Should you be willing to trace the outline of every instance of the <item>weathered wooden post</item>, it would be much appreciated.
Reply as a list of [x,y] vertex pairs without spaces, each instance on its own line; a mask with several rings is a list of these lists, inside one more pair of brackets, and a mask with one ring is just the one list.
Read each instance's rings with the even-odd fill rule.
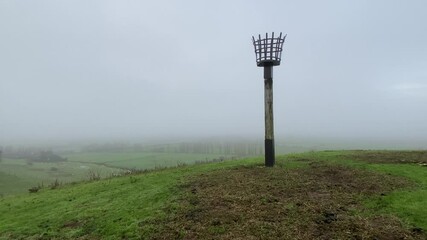
[[273,167],[275,163],[274,131],[273,110],[273,66],[277,66],[280,65],[282,49],[286,36],[285,34],[282,39],[282,33],[280,33],[279,37],[274,38],[274,31],[269,39],[267,32],[265,38],[261,39],[261,35],[258,36],[258,40],[252,37],[253,43],[255,50],[257,66],[260,67],[264,67],[264,90],[265,112],[265,167]]

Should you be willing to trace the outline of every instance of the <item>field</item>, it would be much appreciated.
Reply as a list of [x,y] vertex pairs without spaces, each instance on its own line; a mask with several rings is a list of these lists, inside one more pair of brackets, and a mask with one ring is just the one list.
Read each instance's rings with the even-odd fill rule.
[[63,183],[68,183],[78,181],[87,180],[91,172],[98,174],[102,177],[107,177],[123,171],[119,169],[96,164],[75,162],[67,161],[69,162],[47,163],[36,163],[28,164],[26,160],[20,159],[3,159],[0,165],[0,195],[18,194],[28,192],[28,189],[32,187],[44,185],[46,186],[56,181]]
[[65,155],[69,160],[73,162],[90,163],[112,167],[130,169],[150,169],[175,166],[183,164],[191,164],[197,162],[211,161],[216,159],[225,158],[224,155],[219,154],[185,153],[170,153],[148,152],[135,152],[101,153],[95,152],[97,153],[84,153]]
[[199,162],[217,160],[223,158],[223,155],[217,154],[176,153],[138,152],[131,152],[109,153],[98,152],[94,153],[78,153],[66,155],[68,162],[48,163],[35,162],[30,164],[24,159],[3,159],[0,163],[0,196],[23,193],[28,192],[28,188],[39,186],[52,184],[56,181],[63,183],[67,183],[87,180],[93,175],[99,176],[104,178],[119,174],[126,169],[150,169],[175,166],[183,164],[189,164]]
[[[68,162],[54,163],[47,163],[35,162],[30,164],[24,159],[8,159],[4,157],[0,164],[0,196],[20,194],[28,192],[29,188],[40,186],[47,186],[55,182],[66,183],[88,180],[94,174],[104,178],[109,177],[130,169],[151,169],[174,166],[199,162],[258,156],[263,155],[263,143],[258,141],[238,139],[228,141],[211,139],[195,141],[167,143],[153,143],[152,145],[123,143],[111,143],[87,145],[69,145],[57,147],[60,156],[68,159]],[[350,147],[345,144],[329,143],[324,141],[321,143],[308,139],[277,139],[276,154],[284,154],[309,151],[315,149],[327,149],[332,146],[343,148]],[[37,150],[29,147],[30,152]],[[19,146],[14,148],[19,151]]]
[[276,168],[264,168],[261,158],[244,159],[172,168],[90,182],[66,185],[54,190],[45,188],[34,194],[3,197],[0,201],[0,239],[119,239],[321,239],[426,239],[427,221],[427,170],[424,165],[427,161],[427,152],[373,151],[326,151],[278,156]]

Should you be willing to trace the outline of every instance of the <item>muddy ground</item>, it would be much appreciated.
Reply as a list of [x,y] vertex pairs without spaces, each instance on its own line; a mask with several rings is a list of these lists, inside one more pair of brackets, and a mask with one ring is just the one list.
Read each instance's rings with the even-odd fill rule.
[[187,183],[181,186],[183,193],[178,204],[173,207],[169,207],[167,216],[163,219],[153,220],[159,228],[151,238],[157,239],[426,239],[424,232],[415,226],[405,226],[395,217],[386,215],[382,216],[369,214],[363,206],[362,201],[371,196],[384,196],[391,191],[399,188],[410,187],[412,183],[402,178],[319,162],[311,162],[307,168],[287,169],[276,167],[272,168],[256,167],[241,167],[233,169],[217,171],[192,177]]

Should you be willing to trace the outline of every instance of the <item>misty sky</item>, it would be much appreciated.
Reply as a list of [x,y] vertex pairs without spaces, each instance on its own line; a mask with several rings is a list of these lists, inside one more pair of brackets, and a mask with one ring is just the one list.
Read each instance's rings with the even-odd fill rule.
[[262,140],[264,132],[263,78],[262,69],[256,66],[251,36],[273,31],[288,33],[281,66],[274,67],[274,107],[276,136],[314,136],[358,138],[397,138],[405,140],[427,139],[427,1],[378,0],[352,1],[341,0],[331,1],[181,1],[37,0],[0,0],[0,143],[20,139],[113,138],[167,136],[259,136]]

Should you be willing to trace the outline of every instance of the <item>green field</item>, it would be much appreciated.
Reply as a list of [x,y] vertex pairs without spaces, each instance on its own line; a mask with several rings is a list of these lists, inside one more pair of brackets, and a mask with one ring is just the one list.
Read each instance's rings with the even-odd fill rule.
[[177,153],[136,152],[104,153],[95,152],[97,153],[78,153],[66,155],[69,161],[54,163],[35,162],[29,165],[25,159],[3,159],[0,163],[0,196],[23,193],[28,192],[29,188],[41,185],[49,185],[56,181],[63,183],[67,183],[88,180],[91,174],[99,175],[102,179],[122,172],[126,169],[149,169],[169,167],[185,164],[191,164],[197,162],[211,161],[225,158],[224,155],[215,154]]
[[30,188],[42,185],[47,186],[56,181],[63,183],[69,183],[71,182],[87,180],[91,172],[98,174],[102,177],[107,177],[122,172],[122,170],[115,168],[89,163],[68,162],[48,163],[36,163],[28,164],[26,160],[20,159],[3,159],[0,163],[0,195],[6,195],[24,193]]
[[303,239],[425,239],[427,227],[427,181],[427,168],[420,164],[427,161],[427,152],[324,151],[290,155],[278,157],[276,168],[263,168],[262,158],[255,158],[179,167],[85,183],[69,185],[53,190],[46,188],[35,194],[4,197],[0,200],[0,239],[152,239]]
[[197,162],[211,161],[217,159],[230,157],[226,155],[216,154],[186,153],[170,153],[148,152],[135,152],[101,153],[96,152],[94,153],[83,153],[71,154],[64,156],[73,162],[78,162],[100,164],[113,167],[132,169],[149,169],[175,166],[183,164],[191,164]]

